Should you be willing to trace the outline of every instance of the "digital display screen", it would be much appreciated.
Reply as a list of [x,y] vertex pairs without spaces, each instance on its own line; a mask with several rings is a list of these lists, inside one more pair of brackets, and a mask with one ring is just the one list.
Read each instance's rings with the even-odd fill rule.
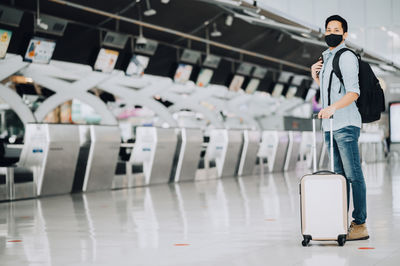
[[150,57],[139,55],[133,55],[126,71],[126,75],[131,76],[131,75],[135,75],[139,76],[144,74],[144,72],[148,65]]
[[12,32],[10,31],[0,29],[0,59],[3,59],[6,55],[11,38],[12,34]]
[[250,75],[251,72],[253,68],[253,65],[246,63],[241,63],[238,68],[237,73],[243,75],[247,76]]
[[281,96],[282,93],[284,88],[284,85],[280,83],[277,83],[274,88],[272,94],[273,97],[277,97]]
[[252,94],[257,90],[260,83],[260,80],[258,79],[251,79],[249,83],[246,88],[246,93],[251,94]]
[[197,79],[196,85],[200,87],[205,87],[209,84],[214,73],[214,71],[210,69],[202,68]]
[[219,64],[220,64],[221,58],[217,56],[209,54],[208,54],[205,59],[203,65],[203,66],[213,68],[218,68]]
[[239,91],[241,88],[243,84],[245,78],[243,77],[245,76],[235,75],[232,80],[229,87],[229,90],[234,91]]
[[253,72],[253,75],[255,78],[264,79],[266,75],[268,70],[266,68],[260,67],[256,66]]
[[28,48],[25,55],[25,60],[29,62],[47,64],[49,63],[53,54],[56,45],[55,41],[41,38],[35,38],[32,38],[28,46]]
[[185,64],[179,64],[174,76],[174,81],[178,83],[185,84],[189,79],[193,69],[193,66]]
[[103,72],[108,73],[112,72],[115,66],[119,53],[118,51],[101,48],[94,66],[94,70],[100,71]]
[[400,102],[390,103],[390,139],[392,143],[400,143]]

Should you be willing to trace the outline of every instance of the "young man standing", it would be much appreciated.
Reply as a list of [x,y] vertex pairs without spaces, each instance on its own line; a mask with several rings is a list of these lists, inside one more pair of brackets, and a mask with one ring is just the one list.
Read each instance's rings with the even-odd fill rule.
[[323,109],[319,112],[318,117],[325,119],[322,121],[325,134],[325,140],[329,148],[331,146],[329,132],[329,121],[325,118],[330,118],[333,114],[333,140],[335,172],[346,177],[348,186],[348,196],[351,183],[354,209],[352,214],[353,220],[348,233],[347,240],[364,240],[369,238],[368,232],[365,222],[367,217],[366,196],[366,187],[359,156],[358,141],[362,124],[361,117],[355,102],[358,98],[360,94],[358,74],[359,70],[358,59],[352,52],[346,51],[340,56],[339,65],[343,78],[343,85],[335,74],[332,75],[332,80],[330,98],[330,105],[328,105],[328,90],[331,73],[333,69],[332,63],[335,53],[341,49],[346,47],[344,42],[348,35],[348,26],[346,20],[337,15],[327,18],[325,25],[326,31],[325,36],[325,40],[329,48],[322,54],[323,59],[314,64],[311,68],[311,73],[313,78],[320,86]]

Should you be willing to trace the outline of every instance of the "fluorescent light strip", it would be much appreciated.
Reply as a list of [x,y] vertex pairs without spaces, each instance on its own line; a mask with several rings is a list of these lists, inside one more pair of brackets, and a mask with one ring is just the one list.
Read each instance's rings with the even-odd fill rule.
[[222,4],[226,4],[230,5],[239,6],[242,4],[241,1],[225,0],[214,0],[214,1]]
[[308,43],[311,44],[316,45],[327,48],[328,47],[327,44],[321,41],[306,38],[295,35],[291,35],[291,38],[299,41],[304,43]]
[[311,34],[311,29],[307,29],[289,25],[284,24],[272,21],[269,21],[248,16],[235,13],[234,16],[237,18],[239,18],[248,22],[253,22],[257,23],[261,25],[264,25],[268,27],[275,28],[279,30],[286,30],[294,32]]

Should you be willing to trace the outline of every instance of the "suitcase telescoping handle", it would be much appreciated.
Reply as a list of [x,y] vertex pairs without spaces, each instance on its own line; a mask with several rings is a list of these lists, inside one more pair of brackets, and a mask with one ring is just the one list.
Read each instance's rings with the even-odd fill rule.
[[[316,120],[319,119],[317,114],[314,114],[313,117],[312,121],[313,125],[313,171],[314,173],[318,173],[317,170],[317,158],[316,139]],[[332,173],[334,172],[334,168],[333,149],[333,115],[330,119],[329,117],[330,123],[330,159],[331,171]]]

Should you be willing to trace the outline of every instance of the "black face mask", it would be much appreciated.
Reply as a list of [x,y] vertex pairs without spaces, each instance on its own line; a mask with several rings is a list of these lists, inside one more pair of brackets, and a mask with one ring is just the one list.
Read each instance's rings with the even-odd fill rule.
[[325,36],[325,40],[328,46],[331,47],[335,47],[339,45],[342,41],[343,39],[343,35],[331,34]]

